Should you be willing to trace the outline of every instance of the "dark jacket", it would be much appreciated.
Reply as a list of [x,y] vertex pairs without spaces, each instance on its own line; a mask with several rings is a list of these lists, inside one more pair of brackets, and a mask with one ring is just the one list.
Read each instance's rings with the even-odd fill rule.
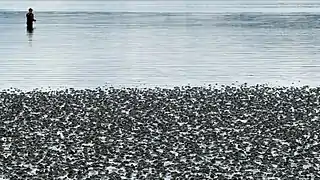
[[34,14],[29,12],[29,13],[26,14],[27,21],[27,25],[30,26],[32,26],[34,21],[35,21],[34,16]]

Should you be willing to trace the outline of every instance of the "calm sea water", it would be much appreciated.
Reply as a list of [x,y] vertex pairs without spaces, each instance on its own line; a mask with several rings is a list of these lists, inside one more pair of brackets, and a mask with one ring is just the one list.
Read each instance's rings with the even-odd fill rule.
[[[261,0],[257,2],[249,1],[117,1],[6,1],[0,1],[0,89],[11,87],[23,89],[29,89],[45,87],[61,87],[92,88],[105,85],[120,86],[168,86],[222,84],[243,83],[254,84],[268,83],[274,85],[303,85],[318,86],[320,77],[320,2],[314,1],[289,1]],[[35,30],[33,34],[27,33],[25,27],[25,11],[30,7],[34,8],[37,21]]]

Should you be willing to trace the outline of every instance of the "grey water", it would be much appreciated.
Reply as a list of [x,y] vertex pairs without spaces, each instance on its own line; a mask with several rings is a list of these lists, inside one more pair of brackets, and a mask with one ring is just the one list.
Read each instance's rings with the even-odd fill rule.
[[[297,85],[319,86],[320,72],[320,1],[297,0],[279,1],[274,0],[246,1],[233,0],[227,1],[218,0],[212,1],[97,1],[13,1],[5,0],[0,2],[0,89],[12,87],[22,89],[69,87],[80,88],[92,88],[105,85],[118,86],[145,86],[149,87],[160,86],[171,86],[222,84],[267,84],[284,86]],[[34,33],[27,33],[25,25],[25,14],[29,7],[34,8],[36,20]]]

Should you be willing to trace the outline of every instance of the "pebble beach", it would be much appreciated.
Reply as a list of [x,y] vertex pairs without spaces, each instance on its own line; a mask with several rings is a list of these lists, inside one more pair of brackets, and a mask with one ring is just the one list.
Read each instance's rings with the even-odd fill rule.
[[[187,1],[112,1],[94,0],[90,1],[68,0],[43,1],[23,0],[18,1],[2,0],[0,4],[0,27],[3,27],[0,40],[0,180],[128,180],[209,180],[242,179],[263,180],[284,179],[315,180],[320,179],[320,147],[319,143],[320,77],[320,3],[314,0],[288,1],[268,0],[254,1],[250,0],[210,1],[195,0]],[[34,32],[26,32],[25,12],[29,7],[33,8],[37,20]]]
[[0,94],[0,145],[0,177],[7,179],[314,179],[320,178],[319,164],[319,112],[320,88],[306,87],[270,87],[266,85],[247,86],[247,85],[235,86],[182,87],[168,88],[103,88],[80,90],[70,89],[51,91],[20,91],[15,89],[3,90]]

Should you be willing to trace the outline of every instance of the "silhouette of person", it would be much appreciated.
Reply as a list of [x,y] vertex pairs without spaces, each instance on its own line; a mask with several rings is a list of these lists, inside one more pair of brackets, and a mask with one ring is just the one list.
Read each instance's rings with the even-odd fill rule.
[[34,17],[33,10],[32,8],[29,8],[27,15],[26,13],[27,24],[26,22],[27,26],[27,31],[31,33],[33,32],[33,22],[37,22],[36,21]]

